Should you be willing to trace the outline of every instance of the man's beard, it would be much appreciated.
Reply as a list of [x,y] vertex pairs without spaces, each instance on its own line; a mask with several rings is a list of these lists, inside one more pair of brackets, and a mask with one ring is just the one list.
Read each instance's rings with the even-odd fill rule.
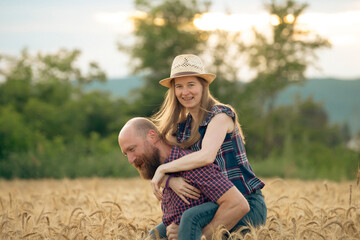
[[148,145],[151,150],[140,156],[134,161],[134,164],[141,176],[145,179],[152,179],[154,175],[156,170],[161,163],[160,162],[160,154],[159,149],[156,148],[150,145]]

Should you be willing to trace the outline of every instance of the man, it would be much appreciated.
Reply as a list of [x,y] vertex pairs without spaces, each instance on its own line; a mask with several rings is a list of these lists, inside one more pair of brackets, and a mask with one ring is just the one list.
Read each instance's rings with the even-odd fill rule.
[[[187,209],[203,203],[212,201],[217,203],[219,207],[212,221],[203,228],[202,232],[206,237],[210,237],[217,226],[221,225],[230,230],[238,223],[240,219],[248,213],[250,209],[247,201],[244,197],[232,183],[220,173],[219,168],[213,164],[208,165],[208,166],[184,172],[179,172],[178,175],[184,178],[201,191],[200,198],[196,200],[191,199],[189,204],[184,203],[171,189],[166,187],[163,192],[163,199],[161,204],[163,213],[163,223],[155,228],[160,232],[160,237],[164,237],[168,236],[169,239],[177,239],[177,232],[182,213]],[[146,179],[151,179],[159,165],[176,159],[190,152],[168,144],[163,140],[154,124],[146,118],[133,118],[127,122],[120,132],[118,140],[122,152],[128,157],[129,163],[136,167],[142,177]]]

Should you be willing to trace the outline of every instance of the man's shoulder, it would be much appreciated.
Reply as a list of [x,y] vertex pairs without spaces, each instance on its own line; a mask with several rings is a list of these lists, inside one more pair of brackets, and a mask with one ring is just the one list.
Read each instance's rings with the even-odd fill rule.
[[186,155],[193,153],[193,150],[189,149],[183,149],[179,147],[178,146],[179,151],[179,155],[183,156]]
[[183,149],[178,146],[174,145],[172,148],[171,152],[166,162],[169,162],[175,160],[193,152],[191,149]]
[[175,145],[174,147],[173,145],[173,149],[174,153],[180,157],[184,156],[185,155],[189,154],[193,152],[193,150],[189,149],[184,149],[180,147]]

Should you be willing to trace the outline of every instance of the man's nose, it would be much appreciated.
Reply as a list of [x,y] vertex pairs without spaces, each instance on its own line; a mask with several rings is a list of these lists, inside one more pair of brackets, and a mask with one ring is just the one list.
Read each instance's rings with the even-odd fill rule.
[[133,164],[135,162],[136,158],[133,154],[129,155],[128,156],[128,160],[130,164]]

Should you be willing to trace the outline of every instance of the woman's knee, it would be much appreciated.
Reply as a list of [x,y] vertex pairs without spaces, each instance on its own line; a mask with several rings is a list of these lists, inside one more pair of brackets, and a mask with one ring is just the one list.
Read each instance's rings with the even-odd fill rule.
[[219,206],[218,204],[212,202],[209,202],[193,207],[186,210],[182,215],[181,222],[183,222],[183,221],[196,223],[200,220],[210,216],[211,218],[212,219],[216,212]]

